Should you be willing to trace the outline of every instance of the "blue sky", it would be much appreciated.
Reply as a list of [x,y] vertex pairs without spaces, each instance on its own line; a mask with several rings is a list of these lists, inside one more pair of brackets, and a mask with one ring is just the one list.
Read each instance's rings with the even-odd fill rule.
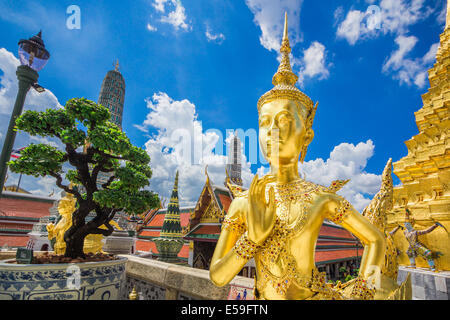
[[[209,129],[216,129],[224,133],[226,129],[257,129],[257,101],[261,95],[272,88],[271,79],[278,66],[278,48],[281,38],[284,11],[288,11],[293,68],[300,77],[298,87],[319,105],[314,122],[315,137],[308,150],[305,169],[313,180],[323,184],[333,178],[354,178],[356,182],[346,194],[360,209],[379,188],[380,175],[389,157],[395,162],[408,153],[404,142],[418,133],[413,113],[422,107],[421,96],[429,87],[425,72],[435,61],[435,51],[445,24],[445,1],[405,0],[330,0],[314,1],[310,0],[184,1],[167,0],[103,1],[16,1],[0,0],[0,48],[4,48],[0,70],[3,90],[0,94],[2,124],[0,133],[4,136],[8,111],[16,93],[6,85],[12,76],[7,73],[9,52],[17,56],[18,39],[30,37],[42,29],[45,45],[52,54],[48,64],[40,73],[40,84],[51,92],[37,102],[28,97],[29,108],[45,108],[40,103],[47,101],[50,107],[74,97],[84,97],[97,101],[102,81],[107,71],[112,69],[114,61],[118,58],[126,84],[123,128],[134,144],[147,149],[151,156],[154,172],[151,187],[164,195],[169,196],[176,168],[180,168],[180,189],[184,189],[185,204],[194,204],[204,181],[204,165],[193,168],[175,161],[176,146],[165,143],[172,127],[171,115],[192,127],[200,126],[205,140],[214,145],[215,138],[205,132]],[[81,28],[71,30],[66,27],[67,6],[77,4],[81,11]],[[27,177],[24,183],[31,190],[41,194],[53,189],[51,180],[41,181]],[[222,184],[224,168],[215,162],[218,158],[209,153],[211,173],[216,184]],[[262,164],[245,165],[244,180],[247,184]],[[376,6],[373,15],[365,14],[370,5]],[[17,140],[16,147],[28,140],[25,136]],[[375,21],[377,28],[367,27]],[[169,151],[160,152],[165,145]]]

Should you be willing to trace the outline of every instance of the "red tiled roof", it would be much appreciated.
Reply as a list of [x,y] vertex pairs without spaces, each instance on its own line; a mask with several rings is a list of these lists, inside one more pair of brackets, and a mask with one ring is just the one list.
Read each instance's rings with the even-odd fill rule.
[[220,235],[221,230],[219,225],[205,225],[201,226],[192,232],[192,234],[215,234]]
[[150,227],[162,227],[165,215],[166,214],[158,213],[150,220],[150,222],[145,226]]
[[0,215],[13,216],[28,217],[39,218],[49,215],[49,209],[54,205],[50,202],[39,201],[32,198],[28,199],[3,197],[0,200]]
[[226,214],[228,211],[228,209],[231,203],[231,198],[225,194],[219,193],[218,196],[219,200],[222,204],[222,205],[224,209]]
[[188,226],[189,222],[190,214],[190,212],[185,212],[187,213],[180,213],[180,219],[181,227],[185,227]]
[[334,227],[325,225],[322,225],[319,233],[319,237],[322,236],[329,236],[333,237],[346,238],[350,240],[354,240],[354,238],[350,232],[344,229]]
[[4,246],[5,244],[9,247],[26,247],[27,243],[29,239],[28,235],[20,236],[13,236],[1,235],[0,238],[0,247]]
[[358,256],[362,256],[363,252],[363,249],[349,249],[345,250],[338,250],[316,251],[315,254],[315,263],[322,262],[336,260],[344,259],[354,257]]
[[319,238],[317,242],[317,245],[324,246],[353,246],[353,248],[356,244],[356,242],[332,241],[326,240],[328,239],[322,240]]
[[189,246],[188,244],[184,244],[178,255],[179,258],[187,258],[185,259],[189,258]]
[[[165,215],[166,211],[160,211],[152,218],[146,226],[147,227],[157,227],[161,228],[163,225]],[[189,223],[190,212],[181,212],[180,215],[180,222],[182,227],[186,227]]]
[[139,236],[147,236],[158,237],[160,234],[160,230],[153,230],[143,229],[139,234]]

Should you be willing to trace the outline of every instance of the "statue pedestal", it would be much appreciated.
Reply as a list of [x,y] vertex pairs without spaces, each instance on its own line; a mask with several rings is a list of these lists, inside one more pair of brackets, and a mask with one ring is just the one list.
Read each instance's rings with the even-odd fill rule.
[[106,252],[112,254],[132,254],[132,248],[134,247],[135,239],[134,237],[131,237],[127,231],[122,231],[116,230],[109,236],[105,238],[105,243],[102,249]]
[[428,269],[422,268],[409,268],[401,265],[399,268],[397,281],[399,285],[405,280],[408,273],[411,273],[412,291],[412,300],[450,300],[450,271],[433,272]]

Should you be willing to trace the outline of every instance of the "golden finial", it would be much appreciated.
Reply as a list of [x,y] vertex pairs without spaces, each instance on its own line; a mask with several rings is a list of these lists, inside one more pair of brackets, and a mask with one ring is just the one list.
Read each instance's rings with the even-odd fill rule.
[[129,295],[129,300],[138,300],[138,294],[134,285],[133,289]]
[[298,79],[298,76],[293,73],[291,67],[289,55],[291,51],[288,35],[288,27],[287,12],[285,12],[285,19],[283,36],[281,45],[280,49],[281,57],[281,62],[279,66],[277,71],[273,77],[272,82],[274,86],[281,85],[287,85],[294,86]]
[[450,0],[447,0],[447,7],[446,22],[445,31],[448,27],[449,29],[450,23]]
[[115,71],[117,71],[118,73],[119,69],[119,61],[117,58],[115,66]]

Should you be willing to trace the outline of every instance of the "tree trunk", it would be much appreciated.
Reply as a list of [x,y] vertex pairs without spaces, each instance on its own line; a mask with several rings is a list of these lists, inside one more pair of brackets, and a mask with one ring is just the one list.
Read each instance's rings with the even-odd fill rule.
[[79,235],[77,231],[73,236],[66,240],[66,246],[65,257],[69,257],[73,259],[83,257],[84,259],[85,255],[83,250],[84,246],[84,242],[85,236],[83,236]]

